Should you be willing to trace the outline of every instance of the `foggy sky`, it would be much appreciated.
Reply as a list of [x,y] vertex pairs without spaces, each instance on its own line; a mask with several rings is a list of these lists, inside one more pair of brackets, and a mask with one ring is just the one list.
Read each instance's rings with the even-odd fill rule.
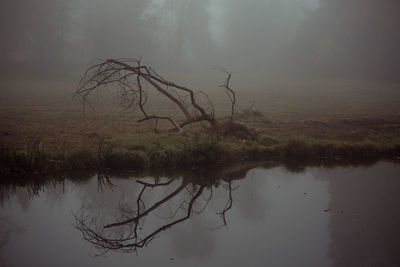
[[20,80],[63,80],[78,81],[84,70],[97,58],[140,58],[170,79],[180,81],[207,84],[212,68],[223,67],[233,72],[238,84],[260,86],[271,80],[314,79],[399,80],[397,73],[400,66],[400,39],[397,28],[400,23],[400,2],[395,0],[184,0],[73,0],[1,0],[0,5],[0,46],[2,58],[0,65],[0,82]]

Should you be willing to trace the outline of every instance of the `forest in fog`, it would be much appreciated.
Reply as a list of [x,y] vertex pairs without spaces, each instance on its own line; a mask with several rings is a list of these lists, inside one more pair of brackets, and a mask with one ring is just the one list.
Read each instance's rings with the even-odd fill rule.
[[139,58],[173,80],[202,84],[212,68],[223,67],[234,73],[238,85],[262,86],[266,81],[350,79],[355,80],[394,81],[399,80],[400,58],[400,35],[397,28],[400,23],[400,1],[394,0],[174,0],[1,0],[0,5],[0,47],[1,51],[0,82],[31,80],[77,81],[84,71],[95,59],[132,57]]

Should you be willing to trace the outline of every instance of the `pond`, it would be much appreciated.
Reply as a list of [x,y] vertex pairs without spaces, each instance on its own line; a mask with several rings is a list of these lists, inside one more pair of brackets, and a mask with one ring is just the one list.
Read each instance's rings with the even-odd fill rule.
[[379,162],[370,166],[352,167],[308,167],[300,169],[288,169],[283,166],[236,166],[216,172],[196,171],[168,176],[159,175],[155,177],[125,174],[121,176],[92,174],[80,179],[62,179],[28,183],[24,185],[1,185],[0,229],[0,266],[400,266],[400,260],[400,164],[391,162]]

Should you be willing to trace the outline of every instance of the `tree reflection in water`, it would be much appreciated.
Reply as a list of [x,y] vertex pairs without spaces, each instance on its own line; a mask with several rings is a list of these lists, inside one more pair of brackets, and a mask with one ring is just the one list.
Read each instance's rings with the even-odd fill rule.
[[[81,210],[74,215],[76,222],[75,227],[80,230],[84,239],[91,243],[98,249],[104,253],[110,250],[127,253],[136,252],[138,248],[142,248],[146,246],[162,232],[189,219],[193,215],[201,214],[206,208],[213,196],[213,187],[222,181],[225,183],[223,187],[227,192],[227,199],[223,208],[217,213],[222,227],[227,225],[226,213],[232,208],[233,198],[231,192],[237,188],[232,186],[233,181],[244,178],[249,168],[245,168],[238,171],[236,170],[227,174],[226,172],[223,179],[182,179],[181,183],[177,186],[161,199],[151,204],[146,202],[143,198],[144,194],[160,194],[160,188],[168,189],[173,185],[174,179],[163,182],[155,181],[155,183],[150,183],[139,180],[135,181],[142,186],[140,193],[136,199],[135,208],[119,205],[119,219],[112,223],[107,224],[100,222],[100,219],[94,216],[90,216],[88,210]],[[179,195],[185,195],[180,200],[174,211],[168,216],[164,218],[167,222],[150,230],[145,228],[145,218],[151,215],[155,215],[160,218],[155,212],[163,207],[168,207],[167,203]],[[101,186],[112,184],[107,177],[106,182],[98,181]]]

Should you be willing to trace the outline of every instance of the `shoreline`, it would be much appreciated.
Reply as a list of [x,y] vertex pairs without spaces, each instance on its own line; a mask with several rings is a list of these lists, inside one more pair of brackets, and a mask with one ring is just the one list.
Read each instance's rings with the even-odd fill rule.
[[384,160],[397,160],[400,156],[400,144],[395,142],[377,142],[367,141],[353,142],[320,140],[307,138],[293,137],[260,136],[255,139],[242,139],[230,136],[218,136],[205,134],[186,137],[182,136],[162,134],[158,135],[135,135],[131,138],[115,141],[108,141],[102,140],[95,149],[87,147],[80,147],[68,151],[62,150],[46,150],[40,142],[35,142],[26,150],[1,149],[0,154],[0,173],[2,177],[10,176],[43,175],[74,170],[102,169],[106,170],[139,171],[148,170],[167,169],[172,170],[189,168],[211,168],[244,161],[271,161],[283,164],[300,163],[323,163],[327,164],[364,162]]

